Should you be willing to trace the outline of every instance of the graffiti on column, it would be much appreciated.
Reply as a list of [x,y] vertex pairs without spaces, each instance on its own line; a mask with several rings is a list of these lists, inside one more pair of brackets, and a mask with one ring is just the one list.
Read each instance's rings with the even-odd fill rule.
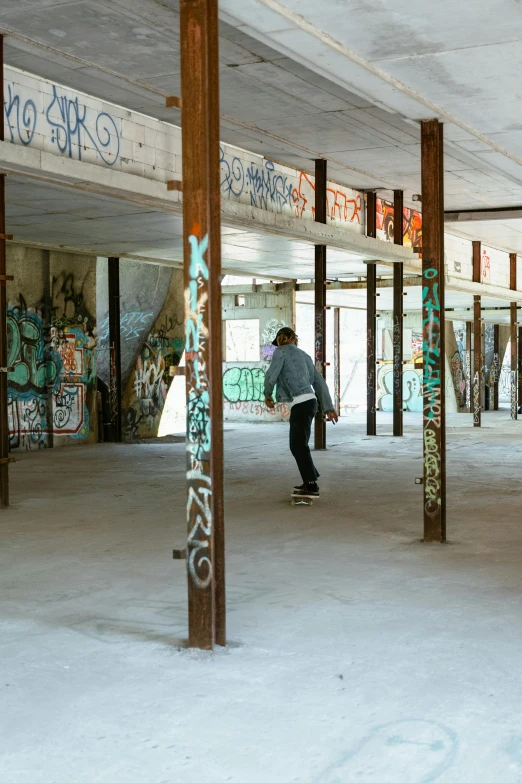
[[474,425],[480,425],[480,413],[481,409],[480,398],[480,373],[477,371],[475,371],[473,379],[473,413]]
[[394,320],[393,331],[393,391],[394,395],[400,395],[402,372],[402,353],[400,320],[397,316]]
[[423,273],[424,282],[422,298],[423,316],[423,356],[424,366],[423,377],[424,399],[424,431],[425,512],[431,516],[437,513],[441,505],[441,477],[442,459],[439,443],[442,411],[441,402],[440,308],[438,274],[436,268],[426,268]]
[[517,416],[517,371],[511,371],[511,387],[510,391],[511,411],[511,418],[516,420]]
[[324,341],[323,328],[324,316],[322,311],[315,314],[315,345],[314,349],[315,361],[315,365],[318,371],[322,374],[323,370],[324,354],[323,356]]
[[189,236],[191,252],[189,268],[189,283],[186,293],[186,344],[187,410],[187,469],[188,491],[187,505],[188,535],[188,556],[187,561],[189,577],[195,586],[202,589],[208,587],[212,579],[212,567],[210,548],[212,532],[210,459],[211,429],[209,383],[205,358],[208,336],[208,286],[209,272],[205,257],[209,245],[208,234],[201,239],[194,233]]

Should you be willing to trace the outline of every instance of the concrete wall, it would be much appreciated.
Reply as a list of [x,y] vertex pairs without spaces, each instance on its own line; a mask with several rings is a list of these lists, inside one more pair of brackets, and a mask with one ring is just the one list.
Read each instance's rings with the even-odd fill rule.
[[64,445],[68,443],[95,442],[97,438],[96,394],[96,257],[48,251],[7,244],[7,273],[14,276],[14,281],[7,284],[8,315],[8,366],[13,368],[8,374],[10,448],[26,450]]
[[[404,321],[404,329],[412,329],[412,362],[403,366],[403,396],[404,408],[409,411],[422,413],[423,407],[422,389],[423,371],[422,367],[417,366],[417,362],[422,361],[422,316],[420,312],[406,314]],[[388,411],[393,410],[393,375],[392,360],[393,356],[392,339],[393,317],[391,312],[381,312],[378,321],[378,356],[382,358],[377,370],[377,409]],[[456,350],[456,343],[452,323],[446,320],[446,334],[447,338],[446,349],[445,378],[446,384],[446,411],[450,413],[462,410],[456,391],[461,381],[455,370],[452,372],[451,358]]]
[[[120,259],[120,318],[122,365],[122,407],[124,440],[129,441],[156,436],[169,387],[171,382],[170,368],[179,364],[184,348],[183,270],[152,264],[147,264]],[[107,259],[99,258],[97,267],[99,340],[98,345],[98,375],[108,387],[109,381],[108,282]]]
[[[236,320],[259,319],[259,359],[255,361],[231,362],[224,361],[223,373],[224,419],[228,420],[260,422],[285,420],[290,416],[287,405],[277,405],[275,411],[269,411],[264,404],[263,388],[266,369],[269,365],[274,349],[271,343],[279,329],[283,326],[295,327],[295,293],[293,284],[287,284],[258,286],[259,291],[244,294],[243,288],[230,286],[223,287],[223,320]],[[244,297],[244,304],[239,305],[237,301],[237,291],[241,291],[240,297]],[[226,332],[224,323],[224,338]]]

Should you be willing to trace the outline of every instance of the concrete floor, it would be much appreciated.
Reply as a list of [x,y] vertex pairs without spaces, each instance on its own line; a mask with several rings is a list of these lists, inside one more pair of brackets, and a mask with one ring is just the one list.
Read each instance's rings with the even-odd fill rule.
[[[183,563],[171,560],[172,547],[184,545],[184,444],[79,447],[23,455],[11,468],[13,509],[2,513],[0,676],[0,783],[350,783],[513,782],[522,780],[522,682],[522,523],[522,424],[501,413],[484,415],[485,427],[474,431],[469,415],[448,417],[448,545],[422,545],[422,495],[413,478],[421,473],[419,416],[406,416],[406,438],[365,438],[361,416],[344,419],[337,428],[328,427],[331,448],[318,456],[323,497],[310,508],[289,506],[289,490],[297,476],[286,450],[287,424],[227,425],[226,440],[229,647],[212,655],[186,650],[186,583]],[[390,418],[380,414],[380,430],[390,431]]]

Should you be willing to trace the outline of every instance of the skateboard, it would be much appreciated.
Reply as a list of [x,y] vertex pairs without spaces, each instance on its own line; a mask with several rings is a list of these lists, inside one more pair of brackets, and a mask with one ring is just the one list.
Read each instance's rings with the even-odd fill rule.
[[291,503],[294,507],[296,505],[300,505],[313,506],[313,499],[319,499],[318,496],[305,495],[299,494],[291,494]]

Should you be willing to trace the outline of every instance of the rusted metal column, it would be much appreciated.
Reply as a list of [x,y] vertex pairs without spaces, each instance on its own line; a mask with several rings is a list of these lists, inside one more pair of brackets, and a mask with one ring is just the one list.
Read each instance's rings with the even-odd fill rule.
[[[522,405],[522,326],[518,326],[517,354],[518,355],[517,368],[517,373],[518,381],[517,388],[518,392],[517,397],[517,416],[521,405]],[[518,307],[517,309],[517,315],[518,313]]]
[[[4,508],[9,506],[9,440],[8,407],[7,338],[7,305],[6,286],[7,280],[6,257],[6,215],[5,192],[5,175],[0,174],[0,507]],[[4,37],[0,35],[0,107],[2,107],[2,116],[0,122],[0,141],[4,141],[4,118],[3,114],[4,100]]]
[[481,296],[474,296],[474,301],[473,314],[474,318],[473,323],[473,353],[474,357],[473,366],[473,423],[474,427],[481,427],[481,412],[482,408],[481,391],[483,368],[482,337]]
[[110,368],[109,398],[111,419],[110,424],[111,442],[122,443],[122,420],[121,357],[120,312],[120,275],[119,258],[111,256],[108,260],[108,286],[109,308],[109,334]]
[[[326,245],[315,245],[315,365],[320,374],[326,379],[326,249]],[[327,213],[327,161],[323,159],[315,159],[315,222],[326,223]],[[319,410],[315,418],[314,435],[314,445],[316,450],[322,450],[326,448],[326,423],[323,412]]]
[[[481,422],[482,396],[481,394],[482,364],[482,332],[481,309],[481,302],[480,297],[474,296],[473,323],[473,353],[474,357],[473,364],[472,403],[473,421],[474,427],[481,427]],[[472,280],[477,283],[481,282],[481,241],[472,241]]]
[[368,237],[376,238],[377,222],[376,223],[377,209],[377,197],[375,192],[367,192],[366,197],[366,233]]
[[471,394],[472,386],[472,379],[471,372],[472,364],[471,360],[472,356],[472,322],[466,322],[466,406],[468,414],[472,412],[472,392]]
[[[518,367],[517,344],[517,303],[513,301],[510,305],[510,336],[511,380],[510,394],[511,402],[511,418],[515,421],[518,417],[517,394],[517,371]],[[510,253],[510,290],[517,290],[517,253]]]
[[[395,263],[393,267],[393,436],[403,436],[403,388],[402,384],[403,368],[403,263]],[[397,189],[394,193],[394,244],[403,245],[403,192]]]
[[334,315],[334,403],[337,414],[340,416],[341,391],[340,390],[340,368],[341,364],[340,355],[340,307],[335,307],[333,311]]
[[444,240],[443,137],[443,126],[437,119],[421,121],[421,162],[423,221],[422,256],[423,289],[422,300],[423,348],[423,445],[424,467],[424,542],[443,542],[446,538],[446,469],[445,392],[445,351]]
[[500,350],[500,339],[499,324],[494,324],[494,342],[493,365],[493,410],[499,410],[499,388],[500,366],[499,352]]
[[510,324],[511,366],[511,418],[515,420],[518,418],[517,393],[517,371],[518,367],[517,334],[517,306],[516,302],[512,302],[510,306]]
[[217,0],[180,0],[180,19],[182,111],[182,140],[186,362],[187,416],[187,514],[188,532],[187,555],[189,619],[189,646],[211,650],[214,644],[225,645],[225,572],[224,547],[222,361],[221,265],[219,147],[219,77]]
[[367,264],[367,435],[373,436],[377,434],[376,427],[376,315],[376,297],[377,293],[376,286],[376,263]]

